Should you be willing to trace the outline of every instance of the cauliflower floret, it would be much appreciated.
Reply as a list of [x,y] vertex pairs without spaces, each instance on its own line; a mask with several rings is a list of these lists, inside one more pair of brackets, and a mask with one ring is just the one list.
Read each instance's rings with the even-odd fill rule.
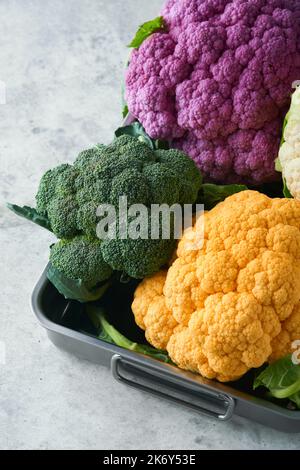
[[278,158],[283,177],[291,195],[297,199],[300,199],[300,87],[298,87],[293,95],[290,110],[286,117],[286,123],[283,134],[283,142],[280,149]]
[[[254,191],[244,191],[228,198],[196,221],[193,229],[186,232],[178,245],[177,258],[167,272],[163,272],[143,281],[136,291],[132,309],[138,324],[145,330],[148,341],[156,347],[167,350],[172,360],[180,367],[220,381],[236,380],[252,368],[258,368],[267,361],[273,361],[291,352],[293,340],[300,339],[300,202],[290,199],[273,199]],[[205,223],[204,232],[204,244],[197,250],[197,238],[203,219]],[[191,245],[196,248],[191,252]]]
[[142,283],[140,283],[136,290],[135,295],[140,300],[136,301],[134,300],[132,307],[135,312],[135,320],[137,324],[140,328],[145,329],[145,325],[144,320],[149,308],[149,306],[155,298],[161,296],[163,292],[163,289],[167,273],[167,271],[162,271],[157,273],[151,277],[146,278]]
[[283,357],[292,352],[294,348],[293,345],[294,341],[300,341],[300,304],[298,303],[295,307],[292,313],[282,325],[281,333],[273,340],[272,345],[272,354],[269,359],[271,363]]

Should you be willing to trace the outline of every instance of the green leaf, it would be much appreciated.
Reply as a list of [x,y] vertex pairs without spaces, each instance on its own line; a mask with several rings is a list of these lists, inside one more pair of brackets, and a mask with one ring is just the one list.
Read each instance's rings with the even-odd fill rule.
[[205,209],[210,209],[220,202],[224,200],[229,196],[234,194],[248,189],[247,186],[234,184],[232,185],[227,185],[221,186],[223,185],[207,184],[203,184],[202,187],[201,198],[201,202],[205,205]]
[[293,197],[290,192],[287,186],[285,178],[283,178],[283,194],[285,198],[293,198]]
[[275,170],[278,172],[282,173],[282,166],[280,161],[278,157],[275,161]]
[[137,121],[135,121],[130,125],[118,128],[115,132],[115,137],[119,137],[123,135],[128,135],[137,138],[142,142],[149,146],[151,150],[165,149],[169,149],[168,143],[164,141],[151,139],[149,135],[146,132],[142,125]]
[[288,122],[288,118],[290,113],[288,113],[285,118],[284,120],[282,132],[282,139],[281,137],[280,148],[285,141],[284,138],[284,132]]
[[129,113],[129,109],[126,100],[126,86],[125,81],[126,75],[126,71],[129,65],[130,61],[130,56],[125,63],[124,71],[122,75],[123,79],[122,78],[121,91],[122,110],[122,114],[124,120],[128,115]]
[[173,364],[173,363],[170,358],[166,351],[153,348],[153,347],[146,345],[144,345],[136,344],[136,348],[131,349],[137,352],[153,358],[161,361],[166,363]]
[[123,118],[125,119],[127,116],[129,112],[128,106],[126,103],[123,107],[122,114]]
[[141,25],[138,30],[134,38],[128,47],[135,48],[137,48],[141,46],[141,45],[144,41],[146,39],[154,33],[159,31],[164,32],[162,31],[167,31],[167,27],[164,18],[161,16],[156,18]]
[[86,306],[86,310],[91,321],[95,328],[98,332],[98,339],[109,343],[114,344],[113,340],[112,339],[107,332],[102,328],[101,319],[97,308],[89,306]]
[[293,363],[290,355],[279,360],[265,368],[256,378],[253,385],[253,389],[257,389],[258,387],[262,386],[268,389],[272,397],[279,399],[289,399],[295,403],[300,409],[300,365]]
[[70,279],[63,274],[59,271],[50,263],[47,270],[47,276],[50,282],[54,285],[61,295],[62,295],[67,299],[77,300],[77,301],[82,303],[95,301],[100,299],[104,294],[110,285],[110,281],[106,281],[93,288],[88,287],[81,279],[75,280]]
[[147,144],[150,148],[154,150],[154,145],[152,139],[148,136],[143,127],[139,122],[136,121],[131,124],[130,125],[118,128],[115,132],[115,137],[119,137],[123,135],[128,135],[132,137],[138,138],[141,141]]
[[7,202],[7,207],[13,212],[18,215],[52,232],[51,226],[49,221],[48,218],[43,216],[39,214],[38,213],[35,208],[32,208],[28,206],[24,206],[22,207],[14,204],[8,203]]
[[148,345],[144,345],[133,342],[122,334],[112,325],[106,320],[105,315],[103,308],[93,305],[87,305],[86,310],[88,315],[93,324],[98,331],[98,339],[111,343],[128,350],[137,352],[151,357],[167,363],[172,363],[166,351],[159,350],[152,347]]

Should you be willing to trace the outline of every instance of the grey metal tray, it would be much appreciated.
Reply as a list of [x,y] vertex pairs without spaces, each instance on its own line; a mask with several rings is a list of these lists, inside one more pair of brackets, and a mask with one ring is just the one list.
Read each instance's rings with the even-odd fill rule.
[[[183,371],[178,368],[132,351],[128,351],[111,344],[99,340],[92,335],[84,321],[81,304],[65,300],[52,285],[48,280],[44,271],[33,292],[32,297],[32,307],[41,325],[45,328],[50,339],[56,346],[87,360],[110,367],[113,375],[117,380],[131,386],[167,399],[223,421],[229,420],[236,414],[282,431],[293,433],[300,433],[300,411],[293,411],[284,408],[275,403],[267,401],[259,396],[244,391],[245,387],[243,381],[229,385],[207,380],[198,375]],[[130,314],[130,299],[123,296],[124,287],[120,286],[120,291],[110,294],[109,302],[113,311],[113,318],[117,320],[116,326],[125,334],[129,335],[126,329],[129,323],[131,340],[142,342],[144,337],[135,325]]]

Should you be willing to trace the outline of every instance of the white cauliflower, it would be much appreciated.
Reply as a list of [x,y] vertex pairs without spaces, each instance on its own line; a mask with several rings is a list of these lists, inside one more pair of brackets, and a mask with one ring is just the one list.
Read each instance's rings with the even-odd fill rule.
[[283,178],[290,193],[296,199],[300,200],[300,87],[298,87],[293,95],[290,109],[286,117],[283,135],[283,141],[279,153],[279,157],[277,163],[277,169],[282,172]]

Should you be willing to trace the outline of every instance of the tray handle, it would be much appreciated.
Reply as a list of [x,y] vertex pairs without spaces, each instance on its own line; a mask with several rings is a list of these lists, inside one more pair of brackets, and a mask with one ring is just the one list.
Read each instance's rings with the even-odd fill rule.
[[[199,384],[199,395],[201,392],[202,400],[209,399],[213,400],[226,409],[222,414],[211,410],[202,405],[188,402],[191,397],[191,392],[181,379],[176,377],[176,383],[168,379],[168,376],[164,374],[163,381],[167,385],[163,391],[158,389],[158,385],[162,389],[162,382],[159,376],[155,374],[155,370],[131,360],[125,359],[116,353],[111,360],[111,369],[113,377],[118,381],[135,388],[169,400],[192,409],[198,412],[223,421],[227,421],[233,417],[235,406],[235,400],[231,397],[222,393],[212,391],[204,388]],[[130,371],[131,375],[138,379],[142,377],[146,378],[150,385],[142,384],[133,379],[129,379],[122,374],[122,368]],[[172,390],[180,393],[182,398],[176,397],[169,393]],[[195,398],[195,391],[193,395]]]

